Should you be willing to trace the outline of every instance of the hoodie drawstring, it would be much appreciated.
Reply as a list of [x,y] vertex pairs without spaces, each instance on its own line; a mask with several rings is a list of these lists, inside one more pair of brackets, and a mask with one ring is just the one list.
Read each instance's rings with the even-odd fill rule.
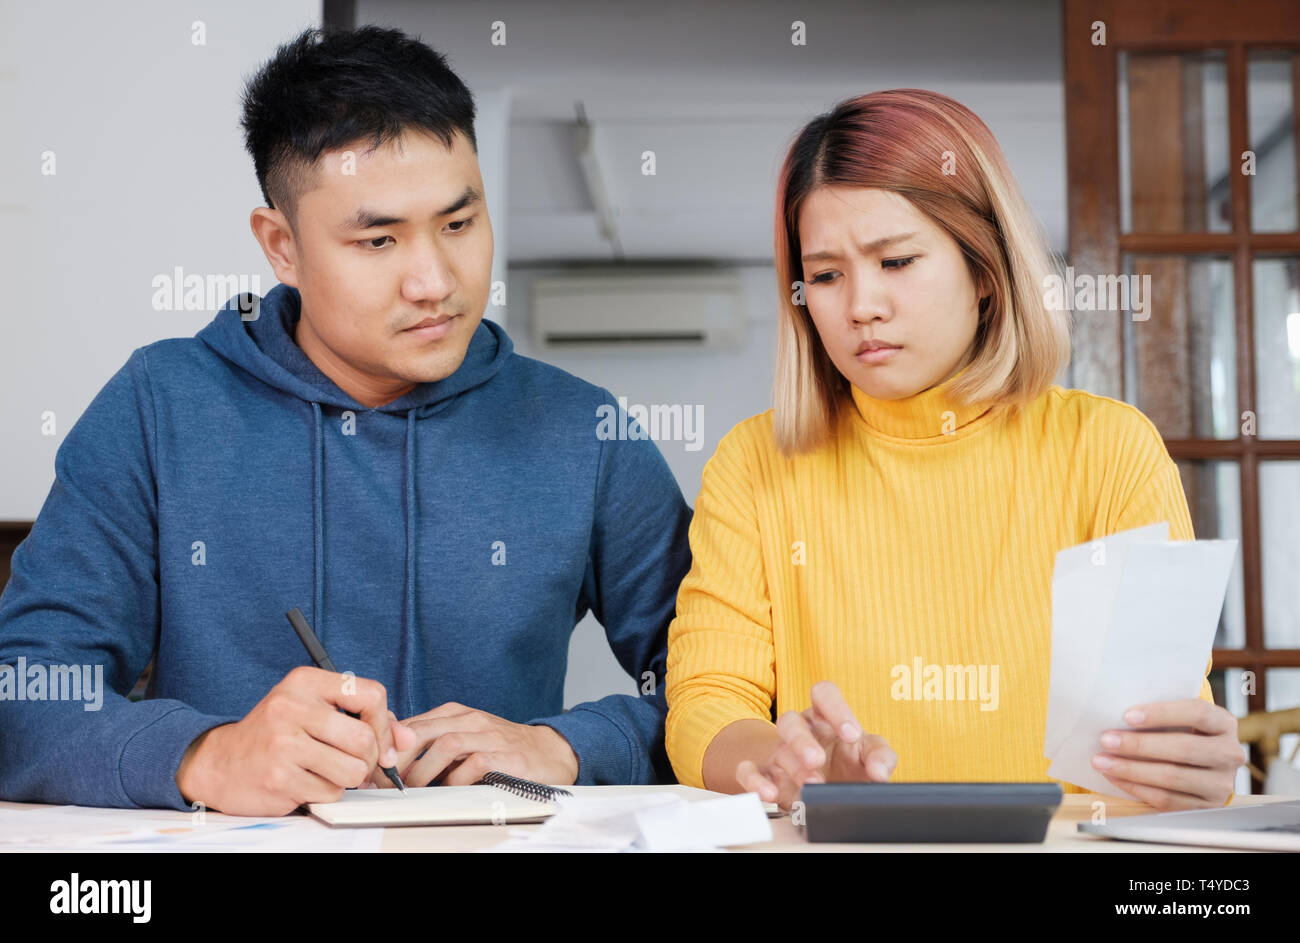
[[[403,622],[401,636],[406,665],[414,665],[415,643],[415,625],[416,517],[414,510],[416,427],[416,408],[408,410],[404,476],[405,562]],[[314,566],[313,585],[313,627],[318,637],[324,641],[323,588],[324,580],[323,531],[323,425],[321,405],[313,401],[313,434],[312,449]],[[411,697],[408,685],[406,717],[415,713]]]
[[323,611],[323,504],[323,456],[322,411],[319,403],[312,401],[314,417],[312,452],[314,568],[313,581],[313,627],[317,637],[323,641],[325,634]]
[[[415,539],[416,517],[414,509],[416,426],[416,408],[408,409],[405,476],[406,580],[403,637],[403,651],[406,657],[405,663],[410,666],[417,664],[413,659],[416,643],[415,601],[414,597],[416,544]],[[405,716],[413,716],[415,712],[411,697],[413,685],[407,684],[407,710]]]

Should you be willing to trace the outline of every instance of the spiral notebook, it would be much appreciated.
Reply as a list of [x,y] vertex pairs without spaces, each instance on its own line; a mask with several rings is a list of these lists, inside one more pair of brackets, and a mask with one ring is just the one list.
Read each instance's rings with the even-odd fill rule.
[[489,772],[477,784],[469,786],[441,786],[408,788],[406,795],[394,789],[348,790],[338,802],[308,804],[307,809],[312,816],[333,827],[375,827],[468,824],[511,824],[543,821],[558,811],[553,799],[558,795],[574,795],[567,789],[543,784],[497,772]]

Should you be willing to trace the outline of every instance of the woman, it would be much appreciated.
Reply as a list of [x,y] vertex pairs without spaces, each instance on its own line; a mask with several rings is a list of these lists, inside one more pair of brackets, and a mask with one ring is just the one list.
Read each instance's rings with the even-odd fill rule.
[[[724,438],[706,468],[689,537],[694,557],[668,636],[666,749],[681,782],[725,792],[754,791],[788,809],[806,781],[1040,781],[1047,778],[1043,746],[1050,663],[1052,571],[1057,550],[1127,529],[1167,520],[1172,540],[1194,538],[1179,475],[1154,426],[1135,407],[1052,383],[1070,356],[1068,316],[1045,305],[1042,290],[1049,268],[1044,243],[989,130],[970,110],[943,96],[922,90],[893,90],[848,100],[804,127],[786,157],[778,189],[775,261],[782,298],[773,410],[742,422]],[[1159,809],[1219,806],[1229,800],[1242,755],[1232,714],[1214,705],[1207,680],[1198,699],[1135,706],[1100,743],[1094,764],[1111,782]],[[963,699],[923,696],[917,675],[934,664],[969,681]]]

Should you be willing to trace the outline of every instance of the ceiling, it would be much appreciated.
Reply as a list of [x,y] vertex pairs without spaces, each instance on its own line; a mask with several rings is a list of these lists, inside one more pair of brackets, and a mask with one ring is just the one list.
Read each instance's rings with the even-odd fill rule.
[[[1066,245],[1065,161],[1060,8],[1053,0],[942,0],[910,5],[816,1],[593,3],[506,1],[482,4],[383,1],[357,3],[357,22],[398,26],[442,52],[474,92],[504,88],[510,96],[507,251],[510,264],[594,261],[707,260],[770,264],[774,183],[786,146],[803,124],[841,99],[883,88],[924,87],[952,96],[979,114],[998,138],[1028,200],[1057,251]],[[618,242],[602,237],[592,194],[577,157],[572,129],[580,106],[592,128],[594,164],[607,196]],[[807,45],[791,44],[791,23],[805,22]],[[505,23],[505,46],[491,44],[492,22]],[[655,175],[641,173],[645,151],[654,151]]]

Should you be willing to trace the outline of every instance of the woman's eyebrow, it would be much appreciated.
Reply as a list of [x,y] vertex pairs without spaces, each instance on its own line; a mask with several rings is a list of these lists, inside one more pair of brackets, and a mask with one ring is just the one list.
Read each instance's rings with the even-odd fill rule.
[[[908,232],[884,237],[859,246],[860,251],[865,254],[869,254],[894,243],[903,241],[918,235],[914,232]],[[801,260],[805,262],[829,259],[837,259],[841,257],[837,252],[822,250],[802,255]]]

